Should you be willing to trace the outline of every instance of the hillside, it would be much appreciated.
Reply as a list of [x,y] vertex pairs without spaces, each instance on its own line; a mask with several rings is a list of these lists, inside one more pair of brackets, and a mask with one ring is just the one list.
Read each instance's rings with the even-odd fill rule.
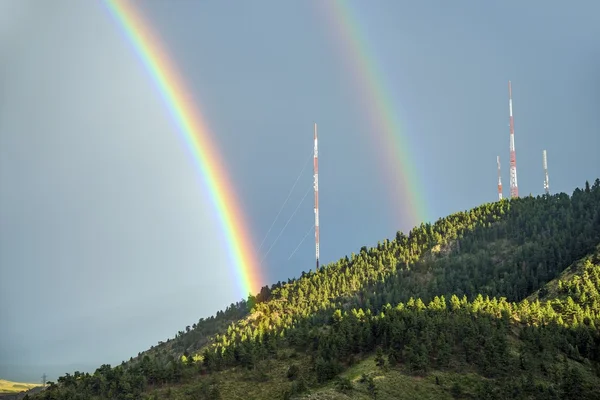
[[379,243],[375,248],[364,248],[318,270],[302,274],[301,278],[263,288],[261,292],[177,333],[175,338],[160,344],[115,368],[103,365],[93,374],[66,374],[37,398],[108,398],[143,397],[251,399],[301,397],[310,393],[311,399],[382,398],[503,398],[600,398],[593,389],[600,384],[600,336],[598,330],[600,314],[598,247],[600,243],[600,179],[574,191],[573,195],[561,194],[498,201],[449,216]]
[[0,399],[4,399],[6,394],[14,394],[24,392],[30,389],[35,388],[41,386],[41,384],[28,383],[14,382],[2,379],[0,379]]

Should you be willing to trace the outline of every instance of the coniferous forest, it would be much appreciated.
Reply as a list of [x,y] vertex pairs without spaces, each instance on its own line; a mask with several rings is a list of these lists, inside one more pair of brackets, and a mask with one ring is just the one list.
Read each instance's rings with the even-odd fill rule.
[[43,399],[286,399],[298,398],[327,399],[465,398],[480,399],[600,399],[600,178],[569,195],[564,193],[497,201],[414,228],[407,234],[400,232],[370,248],[365,247],[315,271],[303,272],[301,277],[263,287],[259,293],[180,330],[177,335],[116,366],[102,365],[93,373],[67,373],[34,398]]

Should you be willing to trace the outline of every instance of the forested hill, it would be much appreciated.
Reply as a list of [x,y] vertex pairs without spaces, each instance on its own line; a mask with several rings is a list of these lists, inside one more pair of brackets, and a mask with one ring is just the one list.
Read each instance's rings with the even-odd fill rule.
[[397,388],[408,398],[446,397],[531,398],[600,398],[593,386],[600,384],[600,311],[598,247],[600,243],[600,178],[568,197],[567,193],[493,202],[412,229],[407,235],[399,231],[394,239],[381,241],[375,248],[364,248],[318,270],[302,274],[301,278],[263,288],[261,292],[179,332],[176,337],[115,368],[105,365],[92,374],[66,375],[39,396],[49,398],[138,398],[146,396],[189,398],[290,398],[312,392],[312,398],[403,398]]

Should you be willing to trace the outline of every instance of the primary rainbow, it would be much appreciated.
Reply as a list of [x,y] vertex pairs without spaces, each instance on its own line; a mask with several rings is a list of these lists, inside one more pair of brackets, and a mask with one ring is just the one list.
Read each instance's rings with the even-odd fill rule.
[[158,37],[152,31],[135,8],[122,0],[105,0],[106,5],[130,41],[157,87],[195,161],[196,166],[206,182],[213,203],[223,228],[238,284],[243,296],[257,293],[261,280],[256,257],[254,253],[251,239],[233,189],[230,183],[206,123],[198,109],[194,108],[192,97],[187,93],[175,68],[165,50],[158,41]]
[[[334,29],[334,33],[347,59],[346,65],[353,68],[357,89],[364,100],[364,104],[371,124],[370,138],[381,141],[379,147],[387,160],[384,167],[389,175],[389,184],[394,192],[391,204],[404,204],[404,210],[411,218],[411,226],[416,226],[429,220],[427,210],[426,200],[418,184],[417,172],[411,154],[408,138],[401,128],[391,96],[379,70],[375,58],[369,53],[369,46],[348,1],[328,0],[315,0],[327,18],[328,25]],[[402,180],[400,185],[396,183],[398,179]]]

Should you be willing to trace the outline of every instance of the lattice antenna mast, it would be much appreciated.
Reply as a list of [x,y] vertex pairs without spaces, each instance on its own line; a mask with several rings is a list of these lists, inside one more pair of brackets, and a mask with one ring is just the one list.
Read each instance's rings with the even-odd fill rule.
[[318,148],[317,129],[317,125],[315,122],[314,127],[314,204],[315,222],[315,226],[316,264],[316,268],[318,272],[319,266],[319,213],[318,190]]
[[543,166],[545,177],[544,182],[544,186],[545,194],[548,195],[549,193],[549,180],[548,176],[547,159],[547,155],[546,150],[543,150]]
[[509,80],[508,84],[509,92],[509,115],[510,137],[510,194],[511,198],[518,198],[517,172],[516,161],[515,139],[514,136],[514,123],[512,103],[512,92],[511,83]]
[[497,157],[497,164],[498,182],[498,194],[499,200],[502,200],[503,197],[502,192],[501,171],[500,157],[498,155]]

